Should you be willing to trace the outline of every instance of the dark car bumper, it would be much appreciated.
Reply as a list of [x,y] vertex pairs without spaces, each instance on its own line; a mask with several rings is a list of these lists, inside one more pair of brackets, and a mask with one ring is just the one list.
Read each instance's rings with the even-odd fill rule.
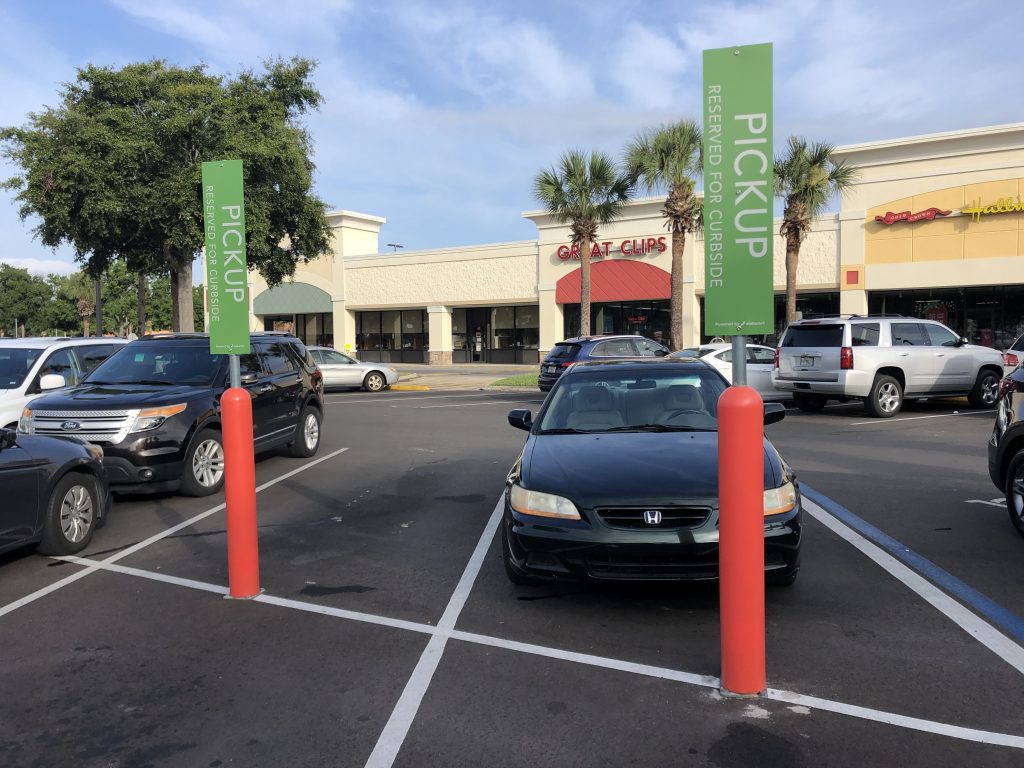
[[157,434],[151,436],[134,438],[130,436],[125,442],[115,445],[104,445],[104,464],[112,490],[119,493],[158,492],[173,491],[179,486],[184,465],[183,458],[185,447],[177,438],[166,439]]
[[562,370],[559,370],[554,373],[540,373],[538,377],[538,388],[542,391],[549,391],[555,384],[562,374]]
[[[687,581],[716,579],[718,575],[718,541],[695,541],[691,529],[657,531],[614,529],[599,523],[568,523],[520,515],[512,511],[506,494],[503,526],[510,554],[510,567],[525,577],[554,580],[658,580]],[[795,572],[799,567],[799,551],[801,536],[801,509],[798,505],[796,511],[765,520],[765,573]]]

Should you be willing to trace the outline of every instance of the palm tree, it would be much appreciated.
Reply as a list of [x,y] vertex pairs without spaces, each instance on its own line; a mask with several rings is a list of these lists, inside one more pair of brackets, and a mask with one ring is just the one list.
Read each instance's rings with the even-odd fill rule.
[[859,172],[843,160],[835,161],[834,146],[823,142],[809,144],[805,138],[791,136],[785,154],[775,159],[774,169],[775,183],[775,196],[786,200],[780,233],[786,240],[786,323],[796,320],[796,285],[800,246],[810,229],[813,219],[822,213],[829,199],[853,186]]
[[667,198],[662,210],[667,229],[672,235],[672,253],[670,319],[671,348],[677,351],[683,347],[683,257],[686,233],[698,231],[702,224],[702,201],[696,196],[694,176],[700,173],[703,160],[701,127],[693,120],[681,120],[675,123],[640,133],[626,149],[626,168],[632,182],[642,182],[649,192],[659,189],[667,190]]
[[609,156],[595,151],[588,156],[580,150],[571,150],[562,155],[556,167],[542,171],[535,177],[533,187],[536,198],[544,205],[547,212],[560,222],[569,224],[573,245],[578,246],[581,264],[581,335],[588,335],[591,330],[590,314],[591,294],[591,248],[597,237],[599,226],[608,223],[618,216],[631,194],[631,185],[626,175],[620,172],[615,163]]

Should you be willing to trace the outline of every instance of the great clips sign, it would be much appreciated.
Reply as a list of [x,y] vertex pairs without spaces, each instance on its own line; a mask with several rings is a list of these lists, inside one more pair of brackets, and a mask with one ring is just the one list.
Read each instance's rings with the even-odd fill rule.
[[[620,242],[612,241],[594,242],[590,253],[592,258],[603,258],[618,255],[635,257],[662,253],[667,249],[666,236],[628,239]],[[579,248],[578,244],[563,244],[558,247],[556,253],[560,260],[580,259]]]

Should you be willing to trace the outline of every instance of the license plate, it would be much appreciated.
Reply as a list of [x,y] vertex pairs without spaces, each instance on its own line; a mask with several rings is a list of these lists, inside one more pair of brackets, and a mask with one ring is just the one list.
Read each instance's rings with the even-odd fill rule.
[[798,359],[798,366],[801,368],[813,368],[816,366],[817,358],[812,356],[806,355],[801,355]]
[[548,373],[552,373],[556,371],[557,370],[557,366],[550,365],[544,367],[544,371]]

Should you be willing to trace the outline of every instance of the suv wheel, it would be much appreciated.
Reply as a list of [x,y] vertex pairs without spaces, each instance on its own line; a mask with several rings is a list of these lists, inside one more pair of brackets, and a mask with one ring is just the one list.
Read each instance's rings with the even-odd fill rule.
[[308,405],[302,409],[296,432],[296,438],[289,448],[290,455],[299,458],[306,458],[314,456],[319,448],[321,433],[321,418],[320,413],[314,406]]
[[224,486],[224,452],[221,434],[213,429],[204,429],[194,439],[186,452],[180,490],[182,495],[198,497],[211,495],[217,492]]
[[827,402],[827,398],[817,395],[810,395],[799,393],[794,393],[793,398],[795,404],[799,410],[810,413],[815,412],[820,412],[825,406]]
[[1006,503],[1010,518],[1012,523],[1020,535],[1024,536],[1024,450],[1020,450],[1013,458],[1008,468],[1006,479]]
[[47,504],[42,541],[38,548],[41,553],[51,555],[67,555],[77,553],[86,547],[92,539],[100,509],[96,481],[92,476],[72,472],[62,478],[55,487]]
[[974,386],[968,395],[968,402],[972,407],[988,409],[994,407],[998,396],[999,378],[992,370],[984,370],[979,373]]
[[867,411],[873,416],[881,418],[892,417],[900,411],[903,399],[903,393],[902,388],[897,380],[890,376],[884,375],[878,375],[874,382],[866,402]]

